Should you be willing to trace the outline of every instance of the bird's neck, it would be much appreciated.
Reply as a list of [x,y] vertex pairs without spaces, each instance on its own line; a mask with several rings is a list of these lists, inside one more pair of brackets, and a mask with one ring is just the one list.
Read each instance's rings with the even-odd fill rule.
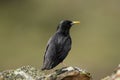
[[67,36],[68,34],[69,36],[70,29],[66,28],[59,28],[58,27],[57,32]]

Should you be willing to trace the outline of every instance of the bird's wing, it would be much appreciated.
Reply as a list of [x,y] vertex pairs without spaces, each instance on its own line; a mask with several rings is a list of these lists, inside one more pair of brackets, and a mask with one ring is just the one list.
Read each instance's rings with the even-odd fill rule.
[[68,54],[69,50],[70,52],[72,41],[71,43],[71,39],[72,38],[69,37],[65,38],[66,39],[62,42],[64,43],[61,43],[61,48],[59,49],[58,56],[59,61],[62,62]]
[[64,37],[62,38],[54,36],[48,41],[48,43],[44,57],[44,61],[43,68],[48,69],[50,69],[54,67],[64,60],[68,53],[71,48],[71,38],[69,37]]
[[[58,38],[59,39],[57,44],[55,46],[51,46],[56,48],[50,50],[54,53],[51,53],[51,57],[52,59],[51,62],[52,60],[51,64],[52,68],[59,64],[60,63],[65,59],[68,54],[68,52],[69,52],[71,48],[71,42],[72,44],[71,39],[70,37],[65,37],[61,38],[61,40]],[[59,42],[59,40],[60,40],[60,41]],[[55,49],[55,50],[54,51],[54,49]]]

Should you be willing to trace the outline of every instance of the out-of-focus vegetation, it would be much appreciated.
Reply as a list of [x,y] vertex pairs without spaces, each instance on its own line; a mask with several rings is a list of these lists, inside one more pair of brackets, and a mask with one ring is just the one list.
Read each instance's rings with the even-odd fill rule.
[[[36,68],[40,68],[43,60],[43,57],[46,45],[47,42],[50,37],[55,32],[56,28],[60,21],[65,19],[74,20],[80,20],[82,24],[78,25],[75,25],[71,30],[71,34],[73,42],[72,49],[68,56],[65,60],[64,62],[69,65],[74,66],[78,66],[86,69],[93,74],[94,79],[97,80],[111,72],[120,62],[119,55],[120,57],[120,0],[0,0],[0,71],[8,69],[16,68],[25,65],[32,65],[38,67]],[[61,68],[61,65],[57,66]]]

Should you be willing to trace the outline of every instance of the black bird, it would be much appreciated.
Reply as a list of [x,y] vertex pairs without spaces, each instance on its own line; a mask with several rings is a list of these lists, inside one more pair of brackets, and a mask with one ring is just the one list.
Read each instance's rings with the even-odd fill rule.
[[81,22],[77,21],[63,20],[65,21],[61,21],[57,28],[57,30],[53,36],[49,39],[45,53],[44,58],[43,65],[41,70],[48,70],[53,68],[59,64],[59,63],[63,62],[63,61],[68,54],[69,50],[70,52],[72,42],[71,40],[70,33],[70,29],[73,24],[76,24]]

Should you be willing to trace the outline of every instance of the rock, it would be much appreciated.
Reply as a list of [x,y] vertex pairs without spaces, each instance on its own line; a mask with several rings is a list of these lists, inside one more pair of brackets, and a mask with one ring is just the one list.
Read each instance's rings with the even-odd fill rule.
[[49,77],[47,77],[47,79],[50,78],[49,80],[90,80],[91,78],[91,77],[90,73],[89,73],[84,70],[80,69],[76,67],[68,67],[60,69],[59,69],[54,72],[54,73],[49,75]]
[[4,80],[35,80],[39,77],[44,75],[44,73],[41,73],[41,71],[31,66],[24,66],[15,70],[9,70],[1,72],[1,76],[2,76]]
[[112,74],[112,75],[106,77],[101,80],[120,80],[120,63],[118,66]]
[[53,72],[49,74],[46,74],[42,71],[31,66],[24,66],[15,70],[10,70],[4,71],[0,73],[0,80],[90,80],[91,78],[90,72],[89,74],[88,72],[77,67],[66,67],[59,69],[58,69]]

